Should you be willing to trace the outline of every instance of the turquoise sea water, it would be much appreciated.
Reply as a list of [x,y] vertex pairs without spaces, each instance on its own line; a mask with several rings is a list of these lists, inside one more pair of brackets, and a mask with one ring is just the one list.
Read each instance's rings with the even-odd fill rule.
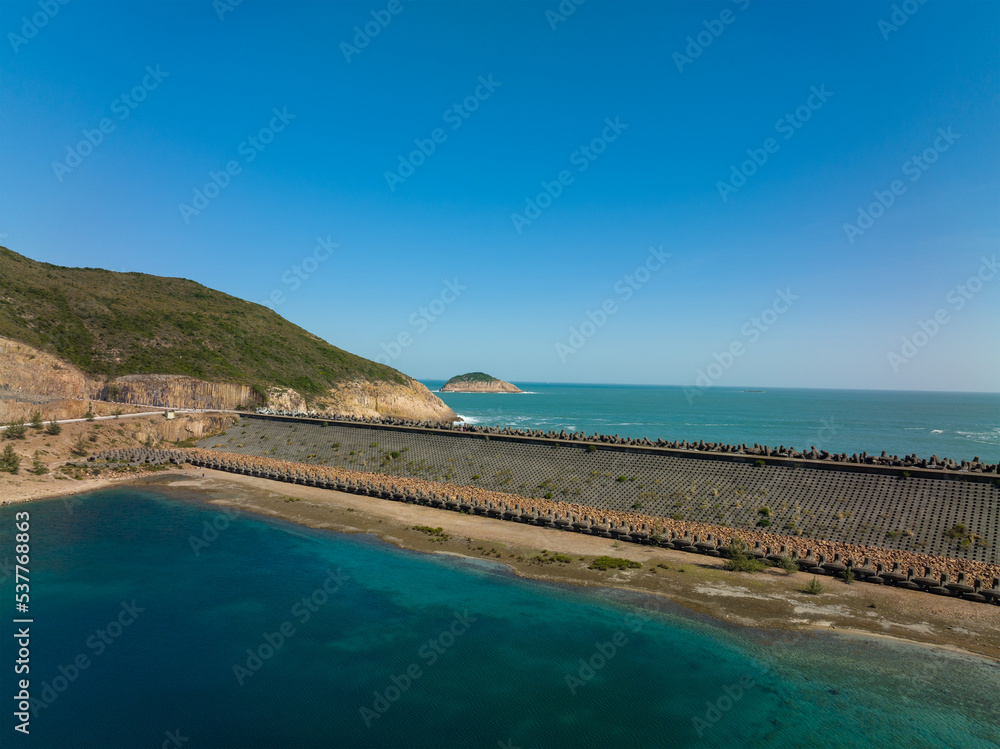
[[[785,636],[725,627],[657,599],[606,590],[573,589],[517,579],[498,565],[398,550],[367,537],[312,530],[250,515],[228,518],[217,508],[169,490],[119,488],[86,495],[80,502],[56,500],[0,508],[0,561],[14,550],[13,513],[28,510],[31,516],[31,687],[34,698],[55,697],[33,718],[29,738],[12,731],[13,577],[0,582],[0,662],[5,700],[3,747],[159,747],[179,733],[186,747],[797,747],[1000,747],[1000,665],[886,642],[818,636]],[[72,673],[79,656],[86,656],[87,667]],[[248,663],[248,648],[266,658]],[[240,684],[235,665],[249,666]]]
[[[971,460],[974,456],[991,463],[1000,462],[1000,394],[838,390],[765,388],[765,392],[746,392],[741,388],[709,387],[693,393],[680,387],[605,385],[566,385],[542,383],[515,383],[528,394],[482,394],[436,393],[454,410],[472,423],[528,428],[579,431],[635,437],[792,446],[801,450],[814,446],[831,452],[909,454]],[[423,381],[435,392],[445,381]]]

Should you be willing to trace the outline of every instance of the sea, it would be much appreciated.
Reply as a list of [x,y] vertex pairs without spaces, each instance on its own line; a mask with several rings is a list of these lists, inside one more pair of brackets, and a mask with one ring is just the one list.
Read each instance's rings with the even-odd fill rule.
[[515,383],[525,394],[438,393],[445,381],[425,380],[425,384],[468,423],[528,429],[579,431],[624,437],[770,445],[844,453],[887,454],[947,457],[957,461],[978,459],[991,463],[1000,462],[1000,393],[975,393],[769,388],[752,389],[719,387],[694,388],[659,386]]
[[[1000,663],[892,641],[824,634],[793,634],[727,626],[655,597],[599,588],[577,588],[520,579],[499,563],[401,550],[367,535],[345,535],[224,509],[176,488],[144,486],[106,489],[76,497],[0,507],[0,669],[4,702],[0,743],[4,747],[132,749],[139,747],[479,747],[485,749],[552,747],[886,747],[975,749],[1000,746]],[[17,585],[28,585],[27,611],[15,612]],[[17,543],[29,546],[23,571],[12,567]],[[19,513],[28,513],[27,538],[14,535]],[[28,716],[18,716],[20,689],[29,694]]]

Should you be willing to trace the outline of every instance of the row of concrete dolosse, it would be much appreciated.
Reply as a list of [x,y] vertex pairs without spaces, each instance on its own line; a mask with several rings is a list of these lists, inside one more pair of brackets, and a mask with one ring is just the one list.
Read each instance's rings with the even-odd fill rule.
[[[175,450],[136,448],[106,451],[90,457],[90,461],[149,464],[154,465],[190,463],[195,466],[256,477],[410,503],[624,541],[719,557],[729,557],[733,540],[727,542],[709,533],[703,538],[697,534],[676,532],[643,524],[619,524],[587,514],[579,515],[540,510],[526,502],[495,502],[385,485],[381,482],[334,478],[303,469],[264,467],[248,459],[217,458]],[[953,583],[946,572],[935,577],[930,567],[925,567],[921,576],[911,566],[904,574],[898,561],[890,571],[881,562],[873,566],[868,556],[860,565],[838,553],[829,561],[822,553],[814,555],[810,548],[804,556],[784,545],[777,549],[757,541],[753,548],[746,549],[747,556],[776,563],[789,559],[795,562],[801,571],[817,575],[842,576],[850,568],[856,580],[1000,605],[1000,578],[994,578],[992,588],[986,587],[979,577],[970,584],[962,572]]]
[[883,451],[877,456],[863,452],[850,455],[843,453],[832,453],[812,447],[808,450],[798,451],[794,447],[721,443],[717,442],[632,438],[595,434],[589,436],[582,432],[527,430],[504,427],[468,425],[460,422],[454,423],[410,420],[406,419],[340,416],[327,418],[313,411],[297,412],[257,408],[258,415],[325,420],[332,423],[344,422],[356,424],[377,425],[464,432],[492,436],[505,436],[593,444],[601,444],[656,448],[759,458],[776,458],[797,460],[826,461],[834,463],[951,471],[963,471],[984,474],[1000,474],[1000,463],[992,464],[980,461],[978,455],[971,461],[964,460],[958,461],[933,455],[929,458],[919,458],[914,454],[901,457]]

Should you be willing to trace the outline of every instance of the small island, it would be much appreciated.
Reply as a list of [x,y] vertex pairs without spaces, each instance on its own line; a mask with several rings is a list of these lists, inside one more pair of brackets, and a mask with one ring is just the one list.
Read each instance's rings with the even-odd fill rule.
[[440,392],[495,393],[520,393],[524,392],[512,384],[496,378],[482,372],[473,372],[451,378],[440,388]]

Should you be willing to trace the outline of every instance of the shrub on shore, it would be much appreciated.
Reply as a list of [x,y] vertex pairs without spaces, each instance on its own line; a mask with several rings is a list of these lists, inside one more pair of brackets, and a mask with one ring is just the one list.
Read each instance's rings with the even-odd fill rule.
[[29,420],[30,424],[33,428],[40,431],[43,427],[42,415],[40,410],[35,410],[31,415]]
[[748,553],[748,549],[745,543],[738,539],[733,539],[730,543],[727,551],[728,557],[725,567],[727,570],[754,573],[762,571],[767,566],[765,562],[752,556]]
[[0,471],[14,474],[18,471],[20,463],[20,458],[14,450],[12,446],[8,444],[0,455]]
[[49,421],[45,428],[46,434],[54,436],[60,434],[62,430],[62,426],[53,419]]
[[604,555],[594,559],[588,569],[592,569],[605,571],[609,569],[634,569],[643,567],[641,563],[621,558],[615,558]]
[[818,595],[822,593],[824,589],[823,586],[814,574],[811,580],[807,585],[804,592],[814,595]]
[[773,563],[774,566],[782,569],[789,574],[795,573],[799,571],[799,567],[795,560],[794,560],[789,557],[782,557],[781,560]]

